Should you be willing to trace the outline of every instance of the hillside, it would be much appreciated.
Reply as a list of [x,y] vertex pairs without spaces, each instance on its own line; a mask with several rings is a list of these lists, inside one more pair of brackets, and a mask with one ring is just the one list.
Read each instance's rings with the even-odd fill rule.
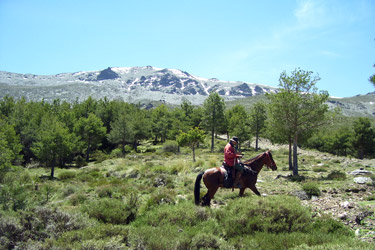
[[[264,94],[275,92],[277,88],[253,83],[222,81],[215,78],[207,79],[195,76],[181,70],[156,68],[151,66],[145,67],[113,67],[98,71],[63,73],[55,75],[46,75],[20,74],[0,71],[0,99],[6,95],[12,96],[17,99],[24,97],[30,101],[45,101],[50,102],[56,99],[65,100],[69,102],[84,101],[90,96],[96,99],[102,99],[106,96],[109,100],[118,99],[130,103],[139,103],[150,107],[158,103],[166,103],[172,105],[178,105],[185,99],[196,105],[201,105],[211,92],[218,92],[230,107],[236,104],[241,104],[250,108],[254,102],[265,100]],[[375,113],[375,92],[347,98],[335,98],[331,97],[327,103],[331,109],[339,108],[345,116],[364,116],[373,117]]]
[[[22,249],[188,249],[247,249],[250,245],[263,249],[374,249],[374,181],[367,184],[356,184],[351,173],[360,168],[373,172],[374,160],[361,161],[308,151],[300,151],[302,181],[289,177],[287,146],[271,145],[262,140],[261,148],[272,146],[274,159],[278,168],[275,172],[264,167],[259,174],[257,186],[263,197],[257,197],[248,188],[242,198],[238,197],[238,190],[220,188],[214,198],[210,209],[193,205],[193,192],[195,179],[199,172],[221,164],[222,153],[209,153],[209,147],[204,145],[197,151],[197,162],[192,162],[191,149],[185,148],[178,154],[163,151],[161,145],[148,144],[147,148],[154,153],[141,153],[129,152],[125,158],[114,158],[90,163],[83,168],[56,169],[56,180],[45,178],[50,170],[34,164],[8,174],[7,182],[3,184],[2,199],[11,195],[12,199],[5,199],[0,212],[0,247],[7,248],[18,247]],[[244,153],[246,159],[251,158],[259,153],[247,149]],[[208,191],[202,182],[201,194]],[[14,207],[17,211],[5,211]],[[341,173],[336,177],[331,173]]]
[[130,103],[160,101],[172,104],[180,104],[183,99],[189,100],[192,104],[201,105],[208,95],[214,91],[219,93],[226,101],[273,92],[277,88],[257,84],[241,82],[233,82],[221,81],[217,79],[207,79],[191,75],[184,71],[173,69],[163,69],[147,66],[145,67],[117,68],[108,68],[101,71],[97,71],[70,73],[65,73],[45,76],[26,74],[18,74],[0,71],[0,98],[5,95],[9,95],[18,98],[24,96],[28,100],[39,101],[43,99],[46,101],[51,101],[57,98],[71,102],[77,100],[82,101],[86,99],[90,96],[98,99],[106,97],[111,100],[114,99],[120,99]]

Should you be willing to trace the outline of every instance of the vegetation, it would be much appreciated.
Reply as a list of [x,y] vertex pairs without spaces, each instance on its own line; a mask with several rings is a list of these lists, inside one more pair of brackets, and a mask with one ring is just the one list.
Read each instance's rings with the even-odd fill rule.
[[[279,172],[263,171],[259,177],[265,182],[258,183],[260,192],[270,194],[266,197],[258,197],[247,191],[244,198],[239,198],[237,192],[232,193],[230,189],[220,189],[215,198],[213,208],[207,208],[193,205],[193,185],[197,172],[219,164],[223,157],[220,153],[210,154],[210,140],[206,139],[200,146],[196,163],[191,162],[190,147],[183,147],[179,153],[164,152],[163,145],[159,145],[154,153],[137,153],[133,150],[124,157],[105,160],[100,163],[91,162],[85,168],[56,169],[56,179],[41,178],[48,169],[36,167],[32,168],[11,167],[3,181],[0,196],[3,205],[0,210],[0,240],[1,248],[8,249],[18,248],[45,249],[195,249],[205,248],[220,249],[244,249],[255,246],[259,249],[317,249],[321,248],[370,249],[375,245],[357,240],[351,229],[328,215],[318,216],[296,198],[287,194],[296,189],[304,190],[311,195],[320,195],[322,190],[328,190],[326,179],[316,179],[316,172],[311,171],[305,175],[305,181],[295,182],[287,179],[281,180],[274,178]],[[279,166],[288,158],[282,150],[274,151],[273,156]],[[335,180],[335,190],[346,189],[348,185],[348,180]],[[308,164],[315,165],[321,160],[309,157]],[[330,169],[339,169],[335,164],[328,163]],[[373,196],[369,191],[368,200],[372,200]],[[155,147],[151,144],[147,147]]]
[[[362,166],[347,166],[338,161],[322,162],[321,158],[305,156],[300,165],[303,175],[290,178],[275,178],[284,171],[288,171],[289,151],[284,149],[274,151],[273,156],[278,166],[278,172],[263,171],[260,175],[259,188],[268,197],[257,197],[246,190],[244,199],[227,189],[222,189],[216,194],[213,208],[196,207],[193,202],[193,184],[197,174],[201,171],[221,164],[223,157],[222,152],[227,140],[217,136],[221,134],[227,137],[237,135],[242,142],[241,149],[249,160],[257,154],[250,144],[252,135],[283,142],[289,139],[282,126],[272,114],[273,104],[259,104],[249,107],[238,104],[225,110],[225,105],[221,97],[212,93],[203,107],[196,107],[185,101],[179,107],[169,108],[164,104],[150,111],[118,100],[96,100],[89,98],[83,102],[28,102],[24,99],[16,100],[8,96],[0,100],[0,248],[5,249],[242,249],[250,248],[265,249],[371,249],[375,245],[357,240],[352,230],[340,222],[328,216],[319,216],[290,194],[297,190],[303,190],[310,196],[323,195],[331,190],[333,184],[335,190],[347,190],[352,181],[345,173]],[[367,118],[352,119],[342,117],[334,123],[325,125],[323,130],[304,131],[299,134],[298,145],[345,156],[373,157],[375,152],[374,120]],[[374,195],[368,195],[364,200],[371,202]],[[266,150],[260,141],[256,147]],[[367,185],[370,189],[374,187],[373,183]]]
[[280,134],[283,136],[278,140],[283,140],[289,142],[290,146],[293,142],[293,174],[298,176],[298,157],[297,150],[300,137],[311,132],[315,129],[326,123],[326,114],[328,110],[328,106],[324,103],[328,100],[329,94],[324,91],[317,93],[316,83],[321,79],[318,75],[313,75],[313,72],[299,69],[295,69],[289,76],[285,71],[280,74],[280,91],[277,93],[268,95],[270,102],[269,108],[272,121],[272,125],[276,124],[274,133]]

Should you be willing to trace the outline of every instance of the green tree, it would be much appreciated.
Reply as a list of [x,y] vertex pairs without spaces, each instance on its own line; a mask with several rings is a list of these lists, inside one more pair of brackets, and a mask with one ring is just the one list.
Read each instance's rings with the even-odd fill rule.
[[12,165],[19,161],[21,157],[19,154],[23,146],[19,142],[19,137],[14,130],[13,126],[4,121],[0,117],[0,183],[3,183],[3,178]]
[[[227,122],[228,126],[228,133],[232,136],[236,136],[240,139],[239,140],[240,143],[251,139],[251,133],[249,123],[249,117],[243,105],[235,105],[234,107],[226,111]],[[238,147],[241,148],[241,144],[239,144]]]
[[101,140],[106,134],[106,129],[103,125],[103,123],[100,118],[98,118],[95,114],[91,113],[89,113],[88,117],[81,117],[77,122],[75,125],[74,130],[76,135],[80,137],[82,139],[86,149],[86,161],[89,161],[90,151],[98,147]]
[[149,111],[145,110],[141,110],[140,108],[136,108],[132,113],[133,114],[132,118],[133,138],[133,146],[136,152],[138,152],[137,148],[137,144],[138,146],[140,140],[147,139],[151,137],[152,124],[150,123],[151,119],[149,115]]
[[203,106],[204,113],[203,122],[204,127],[207,131],[211,133],[211,152],[215,151],[214,150],[214,143],[215,133],[217,132],[224,122],[225,117],[224,113],[225,107],[224,99],[216,92],[212,92],[206,100],[204,101]]
[[127,142],[133,141],[133,127],[131,123],[131,119],[129,114],[129,116],[123,112],[122,112],[117,119],[117,120],[111,123],[111,131],[108,136],[109,141],[112,143],[121,145],[122,153],[123,156],[125,156],[125,146]]
[[195,149],[199,143],[203,143],[205,135],[205,132],[197,127],[193,128],[191,128],[187,133],[183,132],[179,132],[181,133],[177,136],[177,142],[179,146],[188,146],[192,149],[193,155],[193,159],[194,163],[196,161],[195,154]]
[[355,121],[353,125],[354,133],[353,143],[354,147],[358,149],[358,153],[357,155],[359,159],[363,159],[364,155],[371,153],[374,147],[374,137],[375,139],[374,130],[372,126],[371,127],[371,122],[369,118],[361,117]]
[[256,143],[255,150],[258,151],[258,142],[260,134],[262,133],[265,127],[265,122],[267,118],[266,109],[266,107],[264,103],[259,102],[255,104],[251,110],[250,115],[250,126],[256,138]]
[[152,132],[155,138],[155,142],[157,142],[159,137],[160,138],[162,143],[163,142],[167,139],[168,132],[172,127],[172,121],[170,115],[170,113],[166,105],[163,104],[158,107],[152,110]]
[[51,173],[50,177],[54,179],[54,174],[55,166],[63,166],[68,158],[71,157],[74,151],[75,145],[74,137],[64,125],[55,118],[48,116],[43,119],[41,126],[38,132],[38,136],[37,141],[33,143],[31,149],[37,157],[39,161],[45,164],[49,167],[51,167]]
[[325,91],[317,92],[316,82],[320,80],[319,75],[313,75],[313,72],[299,69],[295,69],[289,76],[285,71],[281,73],[279,81],[279,92],[277,93],[267,95],[270,102],[270,113],[272,121],[277,125],[273,129],[278,129],[277,133],[284,133],[293,139],[293,175],[298,175],[298,153],[297,155],[298,141],[301,135],[305,135],[309,132],[323,125],[327,122],[326,115],[329,107],[324,103],[328,100],[329,94]]

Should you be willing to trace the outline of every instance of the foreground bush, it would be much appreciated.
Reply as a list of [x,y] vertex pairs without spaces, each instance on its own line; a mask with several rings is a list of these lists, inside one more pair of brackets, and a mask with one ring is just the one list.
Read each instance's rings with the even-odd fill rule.
[[128,224],[135,220],[138,209],[138,201],[137,197],[132,195],[127,200],[108,198],[103,198],[96,201],[89,201],[82,207],[82,211],[87,213],[91,217],[105,223],[118,224]]
[[48,238],[57,238],[63,233],[68,231],[81,229],[89,225],[89,222],[86,217],[79,214],[70,214],[62,212],[56,209],[51,209],[42,207],[38,207],[28,211],[24,211],[20,213],[0,213],[0,249],[11,249],[18,246],[22,249],[27,249],[28,241],[33,241],[42,242]]

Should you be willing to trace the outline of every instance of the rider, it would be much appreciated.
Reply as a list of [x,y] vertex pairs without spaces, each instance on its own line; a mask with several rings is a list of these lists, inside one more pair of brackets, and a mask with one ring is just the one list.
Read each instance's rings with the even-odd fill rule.
[[244,170],[242,165],[240,164],[239,163],[237,159],[242,157],[242,155],[241,154],[237,154],[236,150],[236,146],[238,143],[238,137],[234,136],[233,136],[225,147],[224,152],[224,158],[225,162],[228,166],[233,167],[233,170],[237,170],[234,172],[236,173],[234,182],[233,187],[235,187],[238,185],[241,175],[243,171]]

